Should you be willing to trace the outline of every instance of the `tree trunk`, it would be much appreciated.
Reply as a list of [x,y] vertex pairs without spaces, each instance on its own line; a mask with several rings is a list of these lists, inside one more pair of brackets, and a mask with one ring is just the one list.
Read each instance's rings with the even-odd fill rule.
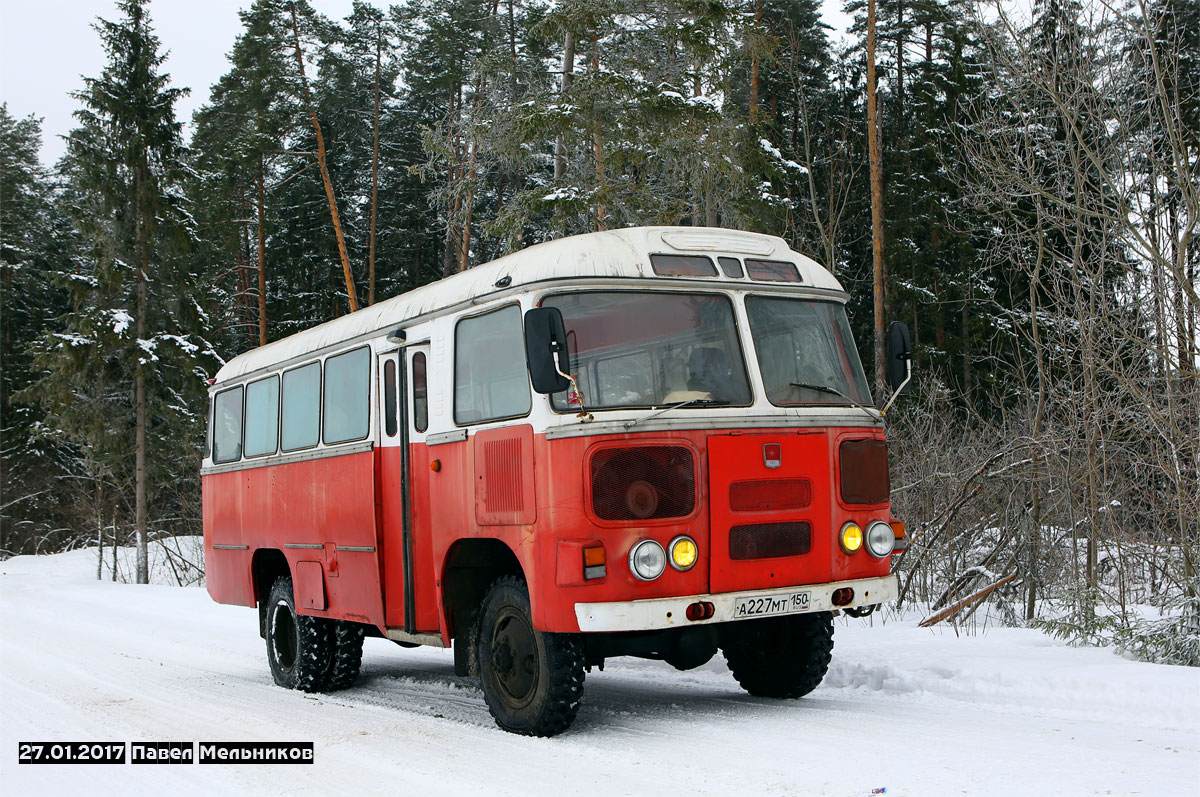
[[886,278],[886,269],[884,259],[884,243],[882,193],[882,174],[877,112],[875,55],[876,33],[876,0],[868,0],[867,77],[867,114],[872,230],[873,278],[874,296],[874,315],[875,391],[876,401],[882,404],[887,397],[886,360],[884,333],[884,294]]
[[266,278],[265,219],[265,171],[264,156],[260,153],[259,171],[258,175],[256,208],[257,216],[257,273],[258,295],[257,299],[258,313],[258,342],[260,346],[267,344]]
[[381,30],[377,20],[376,25],[376,41],[374,91],[373,137],[371,176],[372,182],[368,245],[368,306],[375,304],[376,276],[376,267],[375,262],[378,201],[378,176],[380,125],[380,82],[382,39]]
[[755,33],[752,38],[751,49],[751,67],[749,105],[749,116],[751,123],[757,122],[758,114],[759,74],[760,68],[758,48],[759,48],[758,35],[760,33],[763,14],[763,7],[762,0],[756,0],[755,4],[754,27]]
[[[135,354],[138,359],[135,369],[135,489],[136,567],[136,579],[138,584],[148,584],[147,519],[146,449],[147,403],[144,367],[141,361],[143,354],[139,346]],[[146,270],[147,263],[144,259],[138,269],[137,287],[138,301],[136,328],[138,343],[145,338],[147,299]]]
[[[573,33],[569,30],[565,34],[561,89],[560,96],[565,97],[571,87],[573,80],[575,53],[575,41]],[[556,182],[564,177],[566,170],[566,146],[564,135],[560,133],[556,141],[554,176]]]
[[358,307],[352,272],[339,216],[333,187],[327,164],[323,135],[315,107],[307,83],[298,31],[298,23],[295,6],[291,5],[293,41],[303,98],[308,109],[315,134],[317,146],[317,158],[329,206],[339,254],[341,260],[351,312],[357,311]]
[[[607,229],[606,218],[606,211],[602,197],[606,182],[603,143],[599,120],[593,120],[593,135],[594,159],[596,178],[596,189],[598,196],[595,209],[598,230],[602,231]],[[592,35],[591,70],[594,76],[599,70],[599,34],[594,31]]]

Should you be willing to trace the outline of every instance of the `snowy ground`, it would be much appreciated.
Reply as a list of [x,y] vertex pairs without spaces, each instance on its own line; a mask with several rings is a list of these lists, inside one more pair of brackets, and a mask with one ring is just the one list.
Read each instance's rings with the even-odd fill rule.
[[[516,737],[495,728],[475,684],[454,677],[450,652],[401,649],[384,640],[367,639],[362,680],[352,691],[315,697],[279,689],[271,682],[253,610],[215,605],[203,589],[97,583],[93,551],[0,561],[0,790],[6,794],[223,793],[290,794],[707,794],[886,795],[1196,794],[1200,763],[1200,670],[1129,662],[1106,650],[1068,648],[1036,632],[1003,628],[960,638],[951,631],[917,629],[914,622],[838,621],[833,665],[823,686],[802,701],[779,702],[749,697],[740,691],[719,657],[702,668],[682,674],[661,663],[626,658],[588,675],[584,705],[572,730],[552,740]],[[135,766],[17,765],[17,741],[313,741],[314,765]]]

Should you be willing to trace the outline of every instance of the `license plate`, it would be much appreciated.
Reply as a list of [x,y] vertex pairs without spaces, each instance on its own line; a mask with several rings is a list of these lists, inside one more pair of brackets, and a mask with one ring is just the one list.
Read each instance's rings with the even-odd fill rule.
[[810,602],[810,594],[807,590],[798,592],[752,597],[745,597],[736,599],[733,611],[733,618],[747,618],[800,612],[808,609]]

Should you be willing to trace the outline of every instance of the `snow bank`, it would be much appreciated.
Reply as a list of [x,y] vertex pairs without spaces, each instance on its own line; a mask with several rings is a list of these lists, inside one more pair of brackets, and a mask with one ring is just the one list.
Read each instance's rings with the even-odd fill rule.
[[[0,636],[0,780],[9,794],[249,793],[260,794],[712,794],[869,795],[885,788],[887,795],[1193,794],[1200,743],[1200,670],[1131,662],[1104,650],[1072,648],[1029,630],[999,629],[960,638],[950,629],[919,629],[914,621],[838,620],[833,663],[825,683],[803,701],[772,701],[741,693],[719,657],[698,670],[679,672],[659,662],[620,658],[589,674],[579,719],[568,733],[550,740],[512,736],[495,728],[475,683],[454,676],[450,651],[401,649],[383,640],[367,639],[362,679],[354,689],[330,695],[308,695],[276,688],[269,675],[253,609],[214,605],[203,590],[96,582],[94,550],[15,559],[0,563],[3,632]],[[316,761],[312,766],[21,766],[16,764],[17,741],[313,741]]]

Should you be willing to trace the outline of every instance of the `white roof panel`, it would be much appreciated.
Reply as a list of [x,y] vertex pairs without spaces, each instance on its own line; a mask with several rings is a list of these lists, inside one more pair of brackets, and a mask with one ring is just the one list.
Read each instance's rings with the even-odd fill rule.
[[511,277],[511,287],[550,280],[589,277],[665,279],[654,274],[649,264],[649,254],[669,252],[721,253],[786,260],[797,263],[804,286],[842,291],[837,279],[815,261],[792,251],[781,237],[716,228],[692,227],[638,227],[577,235],[542,243],[475,267],[252,350],[231,359],[217,373],[216,382],[222,382],[285,362],[322,348],[398,326],[408,320],[467,302],[474,298],[501,290],[495,284],[504,277]]

